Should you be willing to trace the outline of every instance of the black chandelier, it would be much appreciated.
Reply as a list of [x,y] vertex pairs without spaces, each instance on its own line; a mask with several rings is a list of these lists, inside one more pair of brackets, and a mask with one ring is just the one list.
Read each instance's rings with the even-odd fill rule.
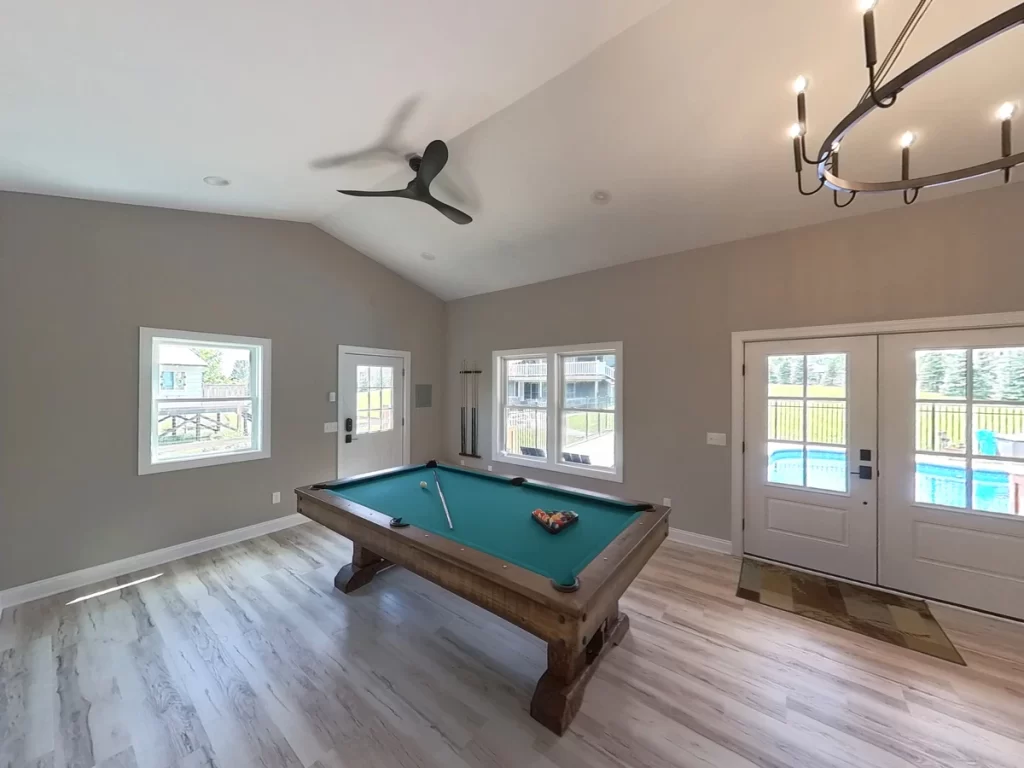
[[[973,29],[933,52],[884,84],[880,84],[887,67],[891,67],[932,0],[921,0],[882,65],[882,75],[876,72],[877,62],[874,10],[878,0],[860,0],[863,22],[868,86],[863,98],[828,134],[815,157],[809,159],[806,148],[807,118],[806,97],[807,79],[801,75],[792,85],[797,95],[797,122],[790,128],[799,193],[806,196],[813,195],[826,186],[833,190],[833,204],[841,209],[852,203],[858,193],[902,192],[904,202],[909,205],[916,200],[921,189],[960,181],[1002,171],[1004,182],[1010,182],[1011,168],[1024,162],[1024,153],[1013,154],[1011,144],[1014,104],[1006,101],[996,112],[1001,125],[1001,158],[984,163],[934,175],[910,178],[910,150],[916,136],[908,130],[900,139],[902,150],[901,176],[899,180],[870,182],[847,179],[840,176],[839,159],[841,142],[857,123],[876,109],[887,109],[894,106],[900,93],[918,80],[965,52],[994,38],[1024,22],[1024,3],[1019,4]],[[803,163],[816,166],[819,184],[813,190],[803,189]],[[841,192],[850,195],[842,203],[839,197]]]

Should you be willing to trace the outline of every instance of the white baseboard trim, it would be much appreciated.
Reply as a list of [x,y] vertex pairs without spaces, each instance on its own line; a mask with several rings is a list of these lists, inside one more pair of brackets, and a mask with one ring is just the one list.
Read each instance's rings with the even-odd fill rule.
[[692,532],[677,528],[670,528],[668,538],[671,541],[699,548],[724,554],[732,554],[732,542],[728,540],[712,537]]
[[0,591],[0,610],[62,593],[208,551],[285,529],[308,521],[307,517],[297,513],[279,518],[153,551]]

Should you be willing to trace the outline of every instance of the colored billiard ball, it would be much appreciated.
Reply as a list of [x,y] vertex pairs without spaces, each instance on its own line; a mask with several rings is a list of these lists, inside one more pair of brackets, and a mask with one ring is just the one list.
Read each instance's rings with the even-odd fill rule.
[[428,487],[426,482],[425,481],[421,481],[420,484],[419,484],[422,489],[426,489]]

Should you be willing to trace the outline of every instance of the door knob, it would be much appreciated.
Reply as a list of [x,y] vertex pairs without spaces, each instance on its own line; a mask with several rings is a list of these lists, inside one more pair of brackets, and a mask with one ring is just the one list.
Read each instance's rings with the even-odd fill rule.
[[858,470],[850,473],[852,475],[857,476],[861,479],[865,480],[869,480],[873,479],[873,468],[870,466],[860,466]]

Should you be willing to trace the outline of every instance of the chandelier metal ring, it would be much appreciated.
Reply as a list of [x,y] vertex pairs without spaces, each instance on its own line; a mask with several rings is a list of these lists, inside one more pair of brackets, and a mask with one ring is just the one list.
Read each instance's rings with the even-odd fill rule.
[[[835,191],[855,193],[860,192],[873,193],[916,190],[969,179],[1011,168],[1024,162],[1024,151],[987,162],[942,173],[895,181],[871,182],[846,179],[833,174],[830,169],[830,159],[834,149],[853,127],[878,107],[872,98],[863,100],[834,127],[822,144],[817,157],[822,158],[817,164],[818,177],[827,186]],[[1021,3],[971,30],[933,52],[905,70],[877,90],[877,100],[883,102],[895,96],[915,82],[953,59],[1019,25],[1024,24],[1024,3]]]

